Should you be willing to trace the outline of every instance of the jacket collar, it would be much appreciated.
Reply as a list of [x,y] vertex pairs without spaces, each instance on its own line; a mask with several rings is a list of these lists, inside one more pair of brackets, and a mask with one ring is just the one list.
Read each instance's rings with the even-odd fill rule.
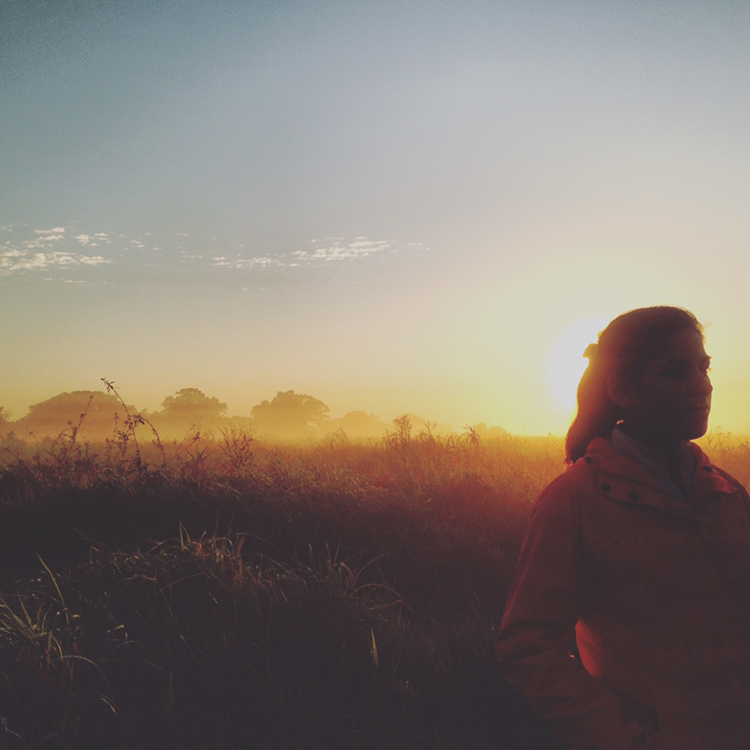
[[702,507],[709,497],[718,494],[732,494],[736,491],[719,470],[714,467],[704,452],[694,443],[689,444],[695,464],[693,484],[687,503],[669,493],[645,467],[630,457],[616,450],[607,438],[596,438],[589,445],[585,456],[576,463],[586,463],[592,469],[596,493],[619,502],[649,506],[670,513],[691,518],[700,518]]
[[673,470],[680,478],[680,484],[676,482],[673,474],[663,457],[641,442],[625,433],[618,424],[611,434],[611,443],[614,449],[630,457],[643,466],[661,488],[675,495],[684,501],[688,500],[694,479],[695,471],[695,458],[691,449],[691,444],[688,440],[682,443],[678,452],[674,457],[674,465]]

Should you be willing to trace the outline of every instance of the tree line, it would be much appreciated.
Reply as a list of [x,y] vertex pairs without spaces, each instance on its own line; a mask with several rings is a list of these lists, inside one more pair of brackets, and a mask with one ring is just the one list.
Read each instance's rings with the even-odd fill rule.
[[123,429],[129,420],[137,419],[148,423],[162,436],[177,436],[191,430],[219,430],[232,427],[250,431],[257,435],[285,439],[299,439],[341,430],[351,437],[379,436],[390,427],[377,416],[361,411],[352,411],[337,419],[331,419],[328,405],[315,397],[293,391],[280,391],[270,400],[264,400],[252,407],[250,416],[227,416],[227,404],[195,388],[184,388],[165,398],[161,409],[151,412],[126,403],[113,391],[83,391],[64,392],[30,407],[27,415],[13,422],[5,408],[0,407],[0,434],[12,433],[18,439],[53,437],[72,429],[84,439],[100,439]]

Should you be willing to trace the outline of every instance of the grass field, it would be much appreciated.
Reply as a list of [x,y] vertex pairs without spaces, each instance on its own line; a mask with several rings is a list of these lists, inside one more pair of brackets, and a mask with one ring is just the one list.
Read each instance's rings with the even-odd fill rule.
[[[526,750],[562,748],[502,679],[493,659],[494,639],[530,507],[539,490],[564,468],[562,440],[506,438],[485,442],[474,432],[448,438],[413,432],[404,420],[384,440],[354,444],[339,433],[314,446],[266,446],[243,432],[188,436],[182,443],[163,444],[142,425],[130,423],[108,442],[79,444],[74,427],[57,439],[32,447],[7,438],[0,454],[0,748],[259,748],[484,748]],[[715,436],[704,444],[719,464],[747,483],[750,467],[748,446]]]

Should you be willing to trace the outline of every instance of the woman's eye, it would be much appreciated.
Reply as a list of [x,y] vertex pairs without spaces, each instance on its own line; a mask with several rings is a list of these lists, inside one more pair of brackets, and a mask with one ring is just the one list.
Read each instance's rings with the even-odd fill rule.
[[[675,380],[683,380],[689,378],[693,368],[681,365],[667,368],[661,373],[665,378]],[[709,364],[701,364],[698,368],[703,375],[707,374],[711,369]]]
[[671,368],[664,371],[663,374],[666,377],[672,379],[681,379],[687,377],[687,369],[680,367],[678,368]]

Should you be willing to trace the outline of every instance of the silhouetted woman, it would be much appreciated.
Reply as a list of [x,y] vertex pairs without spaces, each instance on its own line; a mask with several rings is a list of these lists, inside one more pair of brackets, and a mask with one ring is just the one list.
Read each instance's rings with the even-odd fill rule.
[[674,307],[653,307],[630,311],[612,321],[588,350],[589,365],[578,387],[578,413],[566,439],[568,470],[548,486],[535,505],[508,599],[498,640],[498,656],[505,675],[561,738],[580,750],[741,750],[750,746],[750,500],[740,484],[715,466],[691,440],[705,434],[712,392],[701,326],[691,313]]

